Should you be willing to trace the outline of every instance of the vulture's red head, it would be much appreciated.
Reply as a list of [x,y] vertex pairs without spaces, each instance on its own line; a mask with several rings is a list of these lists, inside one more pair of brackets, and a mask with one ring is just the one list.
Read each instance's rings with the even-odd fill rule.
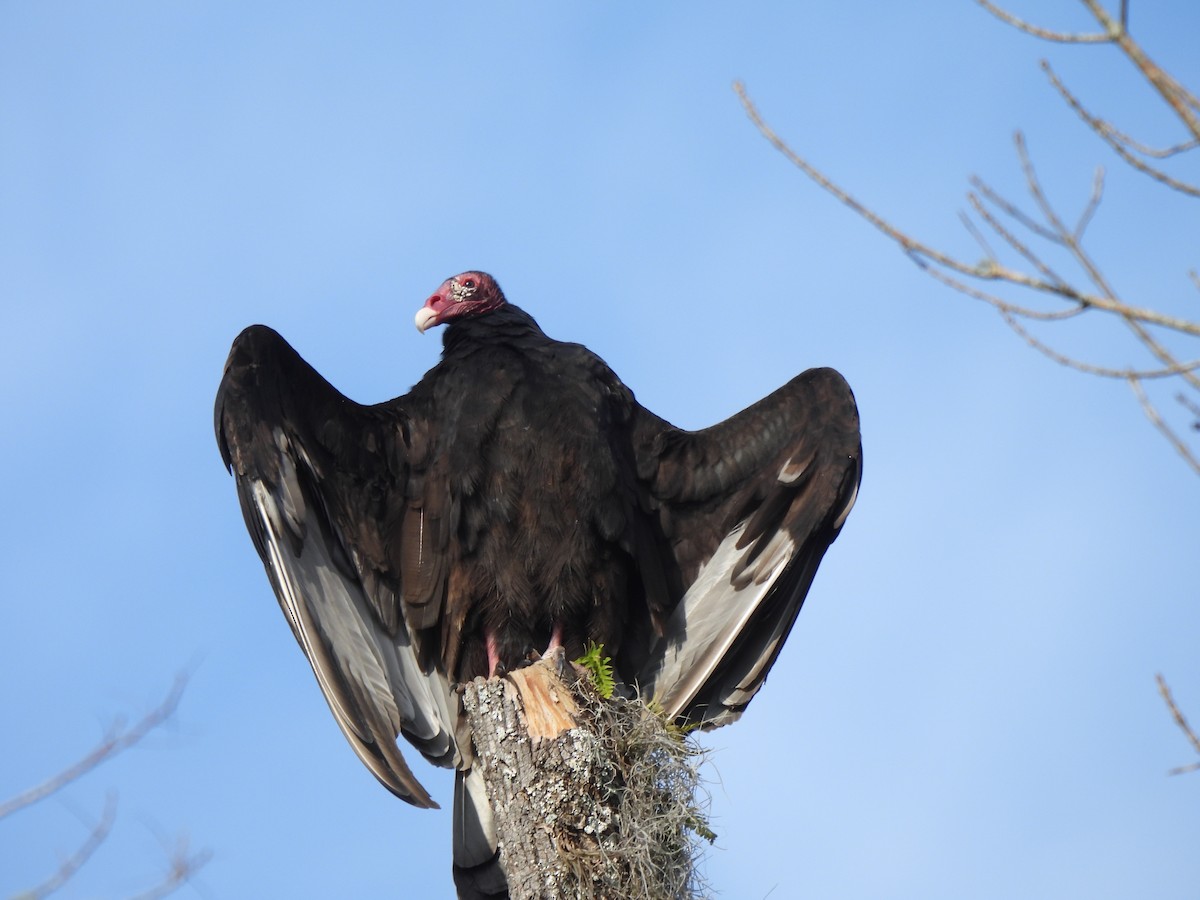
[[415,323],[418,330],[424,332],[431,327],[453,321],[458,318],[476,316],[503,306],[506,301],[500,288],[492,276],[478,271],[468,271],[446,280],[416,313]]

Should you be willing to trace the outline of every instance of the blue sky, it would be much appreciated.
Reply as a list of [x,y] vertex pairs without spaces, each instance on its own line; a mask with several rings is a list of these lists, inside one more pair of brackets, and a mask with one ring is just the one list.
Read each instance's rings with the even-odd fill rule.
[[[1022,345],[986,307],[949,293],[788,165],[747,122],[729,85],[740,77],[781,135],[876,208],[934,242],[976,255],[956,216],[971,172],[1015,193],[1022,187],[1010,135],[1021,126],[1055,201],[1078,209],[1098,162],[1110,168],[1109,195],[1091,235],[1111,279],[1141,303],[1195,314],[1196,207],[1129,174],[1061,106],[1036,66],[1046,54],[1075,88],[1126,127],[1162,144],[1180,139],[1114,50],[1038,45],[963,0],[905,4],[427,4],[181,3],[0,3],[0,476],[3,480],[0,695],[5,737],[0,796],[9,796],[83,754],[116,716],[149,710],[183,669],[192,679],[176,718],[133,751],[44,804],[0,824],[0,892],[32,887],[82,840],[110,788],[120,792],[117,827],[66,896],[124,897],[155,881],[178,834],[214,856],[183,897],[449,897],[449,813],[413,810],[382,790],[347,748],[280,613],[247,536],[211,433],[211,404],[231,338],[252,321],[272,324],[341,390],[364,402],[404,393],[436,360],[441,338],[414,330],[412,312],[447,275],[483,267],[555,337],[583,342],[606,358],[647,407],[685,427],[701,427],[744,407],[808,366],[835,365],[854,385],[864,422],[865,478],[858,506],[827,560],[770,682],[741,722],[710,736],[714,846],[705,872],[725,898],[1194,897],[1200,776],[1166,778],[1190,753],[1154,691],[1158,670],[1200,721],[1195,515],[1200,485],[1147,423],[1125,387],[1061,370]],[[1197,8],[1181,0],[1133,7],[1135,31],[1149,51],[1195,88]],[[1067,340],[1118,366],[1138,360],[1116,332],[1086,326]],[[1079,3],[1024,4],[1051,27],[1082,26]],[[446,804],[452,777],[414,761],[419,777]]]

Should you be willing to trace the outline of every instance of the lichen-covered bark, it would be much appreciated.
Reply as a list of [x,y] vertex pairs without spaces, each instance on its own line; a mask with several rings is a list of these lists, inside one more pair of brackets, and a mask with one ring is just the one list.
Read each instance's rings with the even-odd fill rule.
[[568,897],[576,895],[571,867],[559,847],[566,832],[594,834],[611,826],[614,810],[605,804],[613,802],[612,773],[605,770],[595,735],[577,725],[578,710],[570,689],[548,663],[540,663],[501,679],[477,680],[465,690],[464,699],[476,747],[476,766],[481,766],[496,819],[502,859],[513,900]]

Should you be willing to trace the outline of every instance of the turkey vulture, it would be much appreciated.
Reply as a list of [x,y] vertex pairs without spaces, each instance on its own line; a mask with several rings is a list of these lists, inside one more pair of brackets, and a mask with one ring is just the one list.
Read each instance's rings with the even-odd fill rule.
[[273,330],[259,324],[245,329],[234,342],[214,406],[216,435],[224,464],[234,475],[244,519],[282,609],[340,727],[360,759],[391,792],[418,807],[437,806],[406,765],[395,740],[401,734],[434,764],[456,768],[455,870],[462,896],[504,896],[491,815],[473,761],[454,684],[520,666],[532,652],[562,646],[574,658],[589,640],[603,645],[623,680],[658,698],[670,717],[712,728],[736,720],[760,688],[799,611],[820,560],[851,511],[861,477],[861,444],[855,399],[843,378],[831,369],[811,369],[739,414],[700,432],[680,430],[644,408],[602,360],[583,346],[549,339],[529,314],[507,301],[492,276],[472,270],[445,281],[416,314],[418,330],[445,324],[442,358],[407,395],[380,404],[360,405],[340,394]]

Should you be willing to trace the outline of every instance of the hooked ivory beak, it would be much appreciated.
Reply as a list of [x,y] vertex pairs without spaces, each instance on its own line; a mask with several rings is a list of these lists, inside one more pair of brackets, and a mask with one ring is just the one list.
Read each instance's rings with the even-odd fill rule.
[[432,325],[436,323],[438,313],[428,305],[422,307],[416,312],[414,320],[417,330],[423,333]]

